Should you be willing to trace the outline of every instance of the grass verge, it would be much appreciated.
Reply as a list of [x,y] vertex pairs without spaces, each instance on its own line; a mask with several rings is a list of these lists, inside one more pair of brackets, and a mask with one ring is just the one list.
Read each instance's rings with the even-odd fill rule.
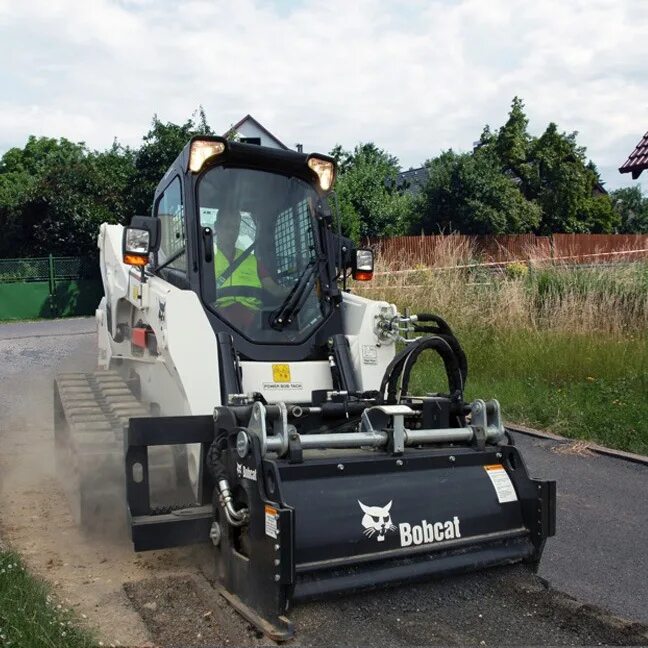
[[[567,437],[591,440],[606,446],[648,455],[648,338],[647,334],[622,337],[597,333],[571,333],[556,331],[504,330],[489,328],[467,328],[457,333],[468,357],[469,369],[466,398],[497,398],[500,402],[505,420],[545,429]],[[441,362],[430,354],[415,367],[411,392],[444,391]]]
[[71,611],[56,603],[49,593],[46,585],[28,573],[19,557],[13,552],[0,550],[0,646],[22,648],[87,648],[98,645],[91,633],[78,627]]

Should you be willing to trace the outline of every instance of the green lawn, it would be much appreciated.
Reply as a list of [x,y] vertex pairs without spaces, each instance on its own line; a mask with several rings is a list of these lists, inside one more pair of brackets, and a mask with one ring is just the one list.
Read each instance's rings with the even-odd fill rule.
[[0,551],[0,646],[20,648],[78,648],[96,646],[96,642],[90,633],[75,626],[75,620],[71,612],[55,601],[48,593],[46,585],[28,574],[18,556],[14,552]]
[[[604,334],[571,334],[548,331],[504,331],[474,328],[456,332],[468,356],[469,369],[466,398],[496,398],[500,401],[505,420],[548,430],[569,437],[594,441],[607,446],[648,455],[648,336],[615,337]],[[416,370],[411,392],[442,391],[440,361],[427,356]]]

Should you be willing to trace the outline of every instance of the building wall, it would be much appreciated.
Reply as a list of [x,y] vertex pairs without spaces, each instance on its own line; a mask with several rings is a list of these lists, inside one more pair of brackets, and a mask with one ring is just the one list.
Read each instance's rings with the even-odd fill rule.
[[268,136],[265,132],[260,129],[253,122],[245,121],[237,130],[240,137],[259,137],[261,140],[261,145],[274,148],[281,148],[278,143],[274,138]]

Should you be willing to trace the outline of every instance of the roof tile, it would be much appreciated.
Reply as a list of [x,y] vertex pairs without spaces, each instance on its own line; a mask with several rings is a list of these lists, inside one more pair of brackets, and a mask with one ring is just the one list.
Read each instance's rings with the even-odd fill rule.
[[648,131],[638,144],[635,149],[624,163],[618,170],[622,173],[626,173],[631,172],[633,179],[637,179],[642,171],[648,168]]

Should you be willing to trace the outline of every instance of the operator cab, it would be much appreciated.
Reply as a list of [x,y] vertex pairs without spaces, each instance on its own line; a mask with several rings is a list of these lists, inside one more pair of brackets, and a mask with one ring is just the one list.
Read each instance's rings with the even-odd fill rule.
[[171,166],[156,190],[152,215],[159,221],[158,246],[148,270],[180,288],[193,290],[199,295],[214,331],[231,335],[236,349],[243,359],[265,361],[323,360],[329,356],[331,338],[343,331],[341,310],[342,294],[337,281],[344,283],[355,258],[351,242],[333,233],[333,216],[328,200],[335,175],[335,161],[328,156],[302,153],[228,141],[219,137],[200,136],[192,139]]
[[249,341],[262,344],[300,343],[331,314],[330,296],[324,287],[328,284],[326,250],[323,246],[318,217],[324,208],[323,201],[312,186],[300,179],[262,170],[213,166],[203,173],[197,182],[197,204],[200,228],[205,244],[209,245],[209,230],[213,243],[213,273],[207,267],[203,277],[202,293],[207,307]]

